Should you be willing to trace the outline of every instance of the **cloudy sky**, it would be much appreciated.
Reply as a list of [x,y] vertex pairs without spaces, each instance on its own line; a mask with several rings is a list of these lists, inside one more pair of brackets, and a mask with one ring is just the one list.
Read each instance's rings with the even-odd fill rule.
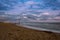
[[[6,0],[8,1],[4,0],[0,0],[0,6],[1,4],[0,9],[0,11],[6,11],[7,14],[14,15],[19,15],[19,14],[23,16],[23,18],[26,18],[32,20],[37,20],[44,19],[42,20],[51,19],[60,19],[60,0]],[[28,17],[28,15],[29,15],[29,16]]]

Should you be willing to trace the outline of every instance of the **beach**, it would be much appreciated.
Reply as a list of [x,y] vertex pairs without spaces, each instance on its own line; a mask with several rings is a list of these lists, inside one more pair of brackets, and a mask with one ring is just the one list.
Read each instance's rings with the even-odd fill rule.
[[0,23],[0,40],[60,40],[60,34],[49,32],[45,31],[41,31],[30,29],[25,28],[21,26],[16,26],[15,24],[5,23]]

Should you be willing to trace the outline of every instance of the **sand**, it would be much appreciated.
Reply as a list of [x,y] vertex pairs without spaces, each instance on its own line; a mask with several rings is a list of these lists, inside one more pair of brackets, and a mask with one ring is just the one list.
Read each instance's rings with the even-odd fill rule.
[[60,34],[49,32],[41,31],[35,30],[24,28],[21,26],[16,26],[15,24],[5,23],[0,23],[0,40],[60,40]]

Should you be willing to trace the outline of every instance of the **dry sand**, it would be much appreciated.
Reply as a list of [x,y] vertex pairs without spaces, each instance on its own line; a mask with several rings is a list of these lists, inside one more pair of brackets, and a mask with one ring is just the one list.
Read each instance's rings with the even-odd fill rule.
[[19,27],[13,24],[4,23],[0,23],[0,40],[60,40],[60,34],[58,34],[50,32],[46,32],[34,30],[30,29],[24,28],[20,26]]

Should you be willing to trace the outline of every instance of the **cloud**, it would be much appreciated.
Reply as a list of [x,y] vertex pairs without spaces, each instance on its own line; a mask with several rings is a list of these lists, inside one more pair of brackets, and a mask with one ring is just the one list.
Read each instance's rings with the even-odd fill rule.
[[60,0],[56,0],[59,2],[60,2]]
[[50,15],[50,13],[41,13],[44,15]]
[[28,1],[24,3],[28,5],[36,4],[36,2],[32,1]]
[[[6,11],[6,14],[13,15],[21,15],[13,18],[22,17],[22,19],[28,20],[28,21],[30,20],[39,21],[37,20],[41,21],[41,19],[45,20],[46,22],[46,20],[55,18],[59,13],[60,15],[59,11],[60,13],[60,10],[52,10],[51,8],[45,9],[36,9],[42,7],[41,5],[44,5],[43,2],[39,3],[41,2],[31,1],[27,1],[23,3],[19,2],[18,1],[17,5],[13,6],[13,9],[9,10]],[[33,6],[33,8],[30,7]],[[32,9],[35,8],[35,10]],[[14,4],[13,2],[12,4]],[[39,6],[38,7],[38,5],[39,5]]]

